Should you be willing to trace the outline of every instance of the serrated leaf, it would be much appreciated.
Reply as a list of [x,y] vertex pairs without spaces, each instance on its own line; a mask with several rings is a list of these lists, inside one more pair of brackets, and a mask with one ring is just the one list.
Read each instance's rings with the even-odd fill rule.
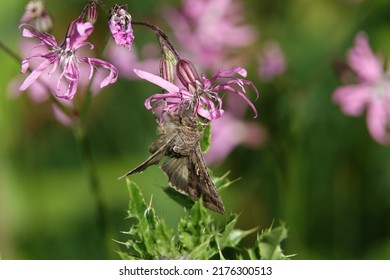
[[190,259],[195,260],[206,260],[211,259],[211,257],[215,255],[218,251],[215,249],[210,248],[211,236],[209,236],[204,242],[193,248],[189,254]]
[[128,210],[129,217],[133,217],[137,218],[142,217],[147,207],[146,203],[145,202],[140,190],[136,184],[132,181],[128,179],[126,179],[130,197],[129,204],[129,212]]
[[212,179],[218,191],[219,192],[223,190],[239,180],[241,178],[236,179],[232,181],[228,178],[229,173],[230,175],[230,170],[220,177],[213,176],[211,172],[210,173],[212,177]]
[[178,233],[179,241],[184,250],[191,252],[194,248],[198,246],[210,238],[211,234],[210,226],[213,221],[210,215],[206,209],[203,205],[201,200],[194,204],[194,205],[187,213],[179,222],[178,227]]
[[134,259],[158,259],[162,257],[170,256],[175,253],[175,248],[173,231],[166,225],[164,221],[159,219],[156,215],[154,210],[151,205],[151,203],[147,205],[139,188],[135,183],[127,179],[127,183],[129,191],[130,198],[128,214],[133,221],[129,231],[127,233],[130,237],[126,244],[130,251],[128,257]]
[[203,224],[200,220],[202,215],[199,203],[195,203],[194,205],[187,214],[184,218],[180,219],[178,226],[178,234],[179,240],[182,244],[185,249],[190,251],[198,244],[201,237],[200,234],[200,225]]
[[230,222],[226,225],[224,230],[220,236],[216,238],[218,242],[221,250],[227,247],[236,247],[241,241],[244,238],[255,231],[256,231],[256,228],[251,230],[243,231],[245,230],[235,229],[235,227],[238,219],[238,215],[232,215],[230,219]]
[[283,222],[279,227],[272,229],[272,226],[259,235],[257,240],[260,259],[265,260],[277,260],[288,259],[283,253],[281,247],[281,242],[287,238],[288,231]]

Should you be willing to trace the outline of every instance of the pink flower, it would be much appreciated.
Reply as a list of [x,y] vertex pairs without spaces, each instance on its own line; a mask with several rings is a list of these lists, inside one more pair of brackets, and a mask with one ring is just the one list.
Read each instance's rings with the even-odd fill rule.
[[169,9],[166,13],[166,18],[183,50],[181,52],[192,61],[196,61],[196,63],[204,68],[211,69],[215,71],[226,65],[232,65],[232,62],[227,60],[227,53],[234,51],[238,48],[250,45],[255,40],[256,36],[254,28],[248,25],[242,24],[243,20],[242,11],[239,1],[227,0],[200,0],[194,1],[186,0],[182,0],[182,6],[181,10]]
[[[19,27],[23,28],[22,35],[28,38],[37,38],[42,42],[32,49],[30,54],[26,59],[22,61],[22,73],[25,73],[30,67],[30,63],[34,60],[39,60],[39,64],[25,80],[19,89],[23,91],[30,87],[42,74],[46,70],[51,69],[48,75],[58,81],[54,93],[56,97],[67,99],[69,100],[73,98],[77,90],[80,77],[80,68],[81,63],[89,66],[89,75],[88,79],[92,78],[95,67],[102,67],[109,70],[109,74],[100,84],[101,88],[113,83],[117,80],[118,73],[116,68],[111,64],[105,61],[96,58],[86,57],[79,57],[77,54],[80,48],[87,46],[93,49],[93,45],[85,41],[94,29],[90,22],[83,22],[76,18],[69,27],[64,41],[60,46],[52,35],[38,31],[34,26],[27,24],[23,24]],[[66,87],[60,86],[65,82]],[[42,47],[45,47],[46,51],[42,51]],[[59,76],[54,75],[59,72]]]
[[280,47],[278,43],[274,42],[267,42],[263,48],[259,58],[259,75],[262,81],[270,81],[276,77],[281,75],[285,72],[286,68],[286,60],[285,56]]
[[130,50],[134,39],[133,31],[131,25],[131,16],[126,10],[123,6],[115,5],[111,11],[111,16],[109,20],[109,26],[111,33],[112,37],[118,45],[123,46]]
[[211,142],[209,150],[205,153],[205,160],[208,165],[213,165],[221,163],[237,146],[242,145],[249,147],[255,148],[259,147],[265,143],[267,139],[267,132],[263,125],[257,122],[244,120],[243,117],[247,108],[246,104],[238,101],[239,97],[235,95],[230,95],[224,104],[226,104],[226,110],[222,117],[212,122],[211,127]]
[[258,96],[258,92],[256,88],[250,81],[231,76],[236,73],[244,77],[246,76],[246,69],[238,67],[220,71],[209,80],[202,74],[201,79],[192,64],[186,60],[180,60],[177,65],[176,74],[185,87],[179,87],[172,83],[167,81],[160,77],[147,72],[135,69],[134,71],[139,77],[157,85],[165,89],[168,93],[162,93],[154,94],[145,101],[145,105],[148,110],[162,109],[162,115],[168,111],[177,114],[183,109],[190,109],[194,115],[198,115],[211,121],[212,120],[220,118],[224,112],[222,108],[222,100],[218,93],[224,91],[233,93],[241,97],[252,109],[257,117],[257,110],[246,96],[246,91],[244,85],[248,85],[252,87]]
[[359,79],[357,84],[342,86],[335,90],[333,96],[333,101],[339,105],[344,113],[351,116],[360,116],[366,109],[367,117],[367,127],[372,137],[378,142],[385,145],[390,145],[390,135],[387,129],[390,124],[390,69],[385,73],[383,69],[383,60],[378,56],[374,55],[369,45],[367,37],[364,33],[358,33],[355,39],[355,45],[349,50],[348,54],[347,61],[352,70],[356,73]]

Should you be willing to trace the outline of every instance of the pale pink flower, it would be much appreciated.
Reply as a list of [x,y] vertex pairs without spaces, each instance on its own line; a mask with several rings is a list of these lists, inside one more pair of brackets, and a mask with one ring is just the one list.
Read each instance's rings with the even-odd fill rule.
[[383,62],[382,58],[374,54],[370,47],[366,34],[360,32],[355,39],[355,45],[348,51],[347,61],[352,70],[357,74],[359,80],[357,84],[342,86],[336,89],[333,95],[333,101],[339,105],[344,113],[348,115],[355,116],[361,115],[366,111],[367,115],[366,117],[368,130],[373,138],[378,142],[385,145],[390,145],[390,135],[388,129],[390,122],[390,67],[386,73],[383,69]]
[[278,43],[271,41],[265,44],[260,54],[259,59],[259,68],[258,70],[261,81],[270,81],[276,77],[281,75],[285,72],[287,65],[285,56]]
[[165,17],[172,29],[176,38],[182,47],[181,53],[186,57],[200,65],[205,69],[211,69],[216,71],[221,67],[233,64],[228,59],[228,53],[235,51],[239,48],[250,45],[256,38],[256,34],[253,27],[243,23],[244,20],[241,6],[239,1],[229,0],[200,0],[194,1],[186,0],[182,0],[182,8],[179,10],[170,9],[165,13]]
[[242,145],[249,148],[260,148],[267,140],[267,131],[263,125],[254,121],[246,121],[243,116],[247,108],[246,104],[238,101],[239,97],[235,95],[230,95],[224,104],[226,104],[226,109],[221,118],[214,120],[211,124],[211,142],[209,150],[205,153],[205,160],[208,165],[215,165],[221,163],[237,146]]
[[111,33],[112,37],[119,46],[123,46],[130,50],[133,42],[134,38],[133,32],[131,24],[131,15],[126,11],[125,7],[116,5],[111,9],[111,16],[109,20],[109,26]]
[[[109,70],[109,74],[100,84],[101,88],[113,83],[117,80],[118,73],[116,68],[112,64],[100,59],[88,57],[80,57],[78,54],[79,49],[85,46],[93,47],[93,45],[86,40],[93,30],[93,25],[89,22],[83,22],[79,19],[75,19],[70,25],[67,34],[63,43],[59,46],[56,40],[52,35],[38,31],[34,26],[27,24],[23,24],[20,26],[23,30],[23,36],[29,38],[37,38],[42,42],[31,50],[30,54],[26,59],[22,61],[22,73],[26,73],[34,59],[39,61],[39,65],[33,69],[33,70],[20,87],[21,92],[27,89],[47,70],[49,70],[48,75],[52,78],[57,81],[57,86],[54,92],[56,97],[71,100],[77,91],[80,78],[80,67],[84,64],[89,66],[89,74],[88,79],[93,78],[94,68],[102,67]],[[64,82],[66,84],[65,88],[61,86]],[[43,46],[46,50],[42,51]]]
[[246,96],[246,91],[244,86],[248,85],[253,88],[258,96],[258,92],[255,86],[250,81],[231,76],[234,74],[238,74],[243,77],[246,77],[246,69],[237,67],[226,70],[222,70],[208,80],[203,73],[200,78],[192,64],[186,60],[180,60],[177,65],[176,74],[185,87],[179,87],[172,83],[160,77],[147,72],[135,69],[135,73],[141,78],[160,86],[168,92],[155,94],[148,98],[145,102],[146,108],[150,110],[158,109],[162,109],[163,114],[167,112],[171,112],[177,114],[183,109],[190,109],[194,115],[198,115],[210,121],[221,117],[223,113],[222,102],[219,92],[228,92],[233,93],[241,97],[252,109],[257,117],[257,111],[253,104]]

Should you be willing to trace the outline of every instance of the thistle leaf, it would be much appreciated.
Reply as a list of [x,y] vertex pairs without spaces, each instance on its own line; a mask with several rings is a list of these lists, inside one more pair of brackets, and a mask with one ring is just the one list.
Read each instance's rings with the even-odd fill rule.
[[288,230],[283,222],[279,227],[275,228],[270,227],[270,228],[265,230],[257,236],[257,245],[252,249],[247,250],[250,259],[273,260],[282,260],[289,259],[289,256],[284,255],[281,246],[282,241],[287,238]]
[[147,205],[138,186],[133,182],[127,178],[127,183],[129,191],[130,197],[128,216],[133,222],[128,233],[130,239],[126,242],[126,246],[129,250],[128,258],[133,259],[157,259],[171,257],[175,252],[174,235],[172,230],[167,226],[165,222],[157,217],[151,203]]

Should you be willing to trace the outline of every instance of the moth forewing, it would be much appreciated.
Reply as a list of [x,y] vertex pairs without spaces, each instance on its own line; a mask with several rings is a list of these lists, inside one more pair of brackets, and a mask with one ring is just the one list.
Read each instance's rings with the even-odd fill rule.
[[189,188],[190,196],[197,200],[202,197],[204,206],[212,210],[222,214],[224,213],[224,206],[221,198],[217,191],[206,166],[203,155],[200,148],[199,143],[190,157],[188,171],[189,169]]
[[141,173],[145,170],[150,166],[153,165],[158,164],[165,154],[168,146],[172,144],[173,138],[167,142],[162,145],[163,146],[152,145],[151,149],[151,151],[153,146],[155,149],[154,153],[146,160],[138,166],[132,170],[117,178],[119,180],[127,176],[137,173]]

